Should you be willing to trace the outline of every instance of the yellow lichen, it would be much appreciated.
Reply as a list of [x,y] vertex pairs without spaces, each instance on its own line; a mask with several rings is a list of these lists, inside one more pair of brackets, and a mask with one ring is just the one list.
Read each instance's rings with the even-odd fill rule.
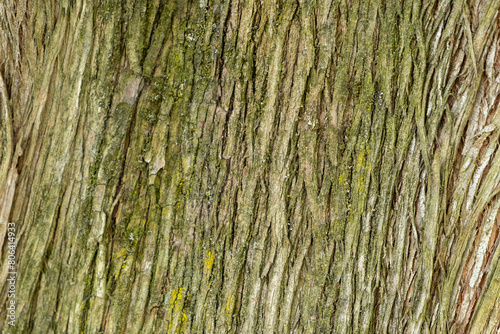
[[363,165],[365,158],[365,152],[363,151],[361,152],[360,152],[357,158],[357,169],[359,170]]
[[[172,330],[172,325],[175,318],[175,314],[179,314],[182,310],[183,305],[182,300],[182,294],[184,289],[183,287],[179,287],[178,289],[172,291],[171,297],[170,300],[171,320],[169,323],[168,330],[169,334]],[[180,318],[181,323],[181,327],[187,320],[187,315],[183,312]]]
[[207,256],[204,261],[204,275],[206,278],[209,274],[213,265],[213,263],[214,257],[212,252],[208,250],[207,255]]
[[182,297],[183,287],[181,287],[178,289],[173,291],[170,300],[170,306],[172,311],[174,311],[174,307],[180,304],[178,302]]
[[231,310],[232,306],[232,304],[234,304],[235,299],[233,295],[231,295],[228,299],[227,303],[226,304],[226,311],[229,312]]

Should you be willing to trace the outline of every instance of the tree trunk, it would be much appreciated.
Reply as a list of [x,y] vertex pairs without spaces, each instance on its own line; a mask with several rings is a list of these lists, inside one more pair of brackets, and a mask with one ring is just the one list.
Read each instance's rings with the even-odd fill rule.
[[[313,1],[223,0],[102,0],[4,0],[0,5],[0,283],[0,331],[9,333],[497,333],[500,326],[500,144],[500,0],[317,0]],[[7,307],[15,302],[15,321]],[[7,259],[15,249],[15,262]]]

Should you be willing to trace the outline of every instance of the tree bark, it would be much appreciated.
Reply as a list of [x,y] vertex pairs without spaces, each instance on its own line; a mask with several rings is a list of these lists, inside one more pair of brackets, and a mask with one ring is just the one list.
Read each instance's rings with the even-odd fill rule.
[[[500,327],[500,147],[500,0],[304,0],[292,1],[244,0],[101,0],[4,0],[0,5],[0,285],[0,331],[6,333],[497,333]],[[9,252],[15,248],[15,297],[9,298]],[[15,300],[15,327],[9,325],[7,305]],[[15,238],[7,229],[15,224]]]

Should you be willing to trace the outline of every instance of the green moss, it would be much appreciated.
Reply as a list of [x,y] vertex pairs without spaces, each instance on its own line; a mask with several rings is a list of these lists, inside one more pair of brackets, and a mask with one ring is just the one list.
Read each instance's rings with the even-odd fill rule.
[[[85,279],[85,284],[83,294],[83,304],[84,302],[82,313],[83,315],[81,319],[82,319],[80,325],[80,331],[85,332],[86,332],[87,326],[87,315],[91,307],[92,299],[93,284],[94,280],[93,278],[94,274],[93,269],[93,267],[91,271],[89,267],[89,272],[86,274]],[[95,260],[95,257],[92,262],[93,264]]]

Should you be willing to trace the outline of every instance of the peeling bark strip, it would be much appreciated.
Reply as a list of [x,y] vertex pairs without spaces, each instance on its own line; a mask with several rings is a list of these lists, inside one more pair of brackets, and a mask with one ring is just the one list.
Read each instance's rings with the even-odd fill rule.
[[[47,1],[5,0],[0,4],[0,208],[1,306],[8,302],[7,222],[16,223],[16,327],[0,322],[1,333],[367,333],[498,333],[500,326],[500,149],[500,0],[326,0],[306,1],[200,0]],[[6,319],[7,307],[0,307],[0,319]]]

